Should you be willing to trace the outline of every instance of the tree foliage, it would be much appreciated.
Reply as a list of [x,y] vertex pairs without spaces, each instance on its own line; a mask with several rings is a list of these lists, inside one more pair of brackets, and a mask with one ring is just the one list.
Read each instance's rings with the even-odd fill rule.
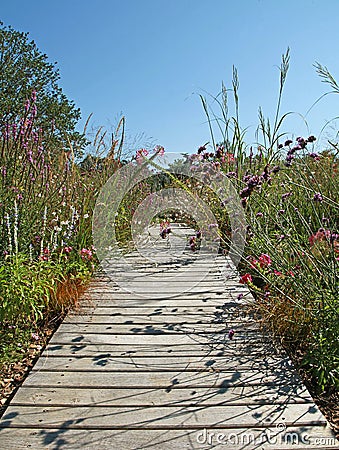
[[59,71],[56,67],[56,63],[49,62],[47,55],[40,52],[34,41],[30,41],[27,33],[16,31],[10,26],[6,26],[0,21],[0,127],[14,122],[23,115],[26,101],[31,98],[32,92],[36,90],[37,119],[51,147],[60,148],[67,148],[70,142],[78,153],[87,144],[84,136],[75,131],[75,127],[80,117],[80,111],[73,102],[68,99],[58,84],[60,78]]

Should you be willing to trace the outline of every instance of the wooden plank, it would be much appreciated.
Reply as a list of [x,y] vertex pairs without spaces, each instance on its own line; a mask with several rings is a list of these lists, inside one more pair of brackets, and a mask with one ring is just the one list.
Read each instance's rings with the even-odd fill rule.
[[295,387],[300,385],[300,380],[296,374],[281,370],[274,374],[270,369],[268,372],[259,370],[235,371],[237,370],[219,372],[210,370],[202,371],[151,371],[153,372],[139,370],[137,374],[135,371],[126,371],[122,372],[114,371],[111,372],[103,371],[100,368],[96,371],[77,371],[73,372],[61,371],[31,371],[25,382],[25,386],[35,386],[48,387],[52,386],[75,387],[102,388],[107,387],[132,388],[137,388],[150,387],[162,389],[168,389],[186,387],[218,387],[225,389],[232,386],[249,386],[261,384],[283,386],[287,383]]
[[123,297],[119,298],[108,296],[109,297],[98,298],[92,297],[90,300],[82,299],[80,304],[85,306],[86,304],[89,306],[102,307],[106,306],[110,308],[115,307],[121,308],[122,307],[135,307],[160,308],[164,306],[173,308],[178,307],[195,307],[197,308],[205,306],[220,307],[225,306],[231,308],[238,309],[240,305],[235,299],[230,300],[222,297],[208,298],[210,297],[194,298],[186,298],[180,299],[172,297],[160,298],[156,300],[148,297],[141,297],[132,299],[128,299]]
[[219,448],[238,450],[268,449],[273,450],[303,450],[307,449],[322,450],[338,449],[338,442],[327,427],[319,425],[299,427],[292,426],[280,431],[274,426],[267,430],[259,427],[243,428],[194,429],[162,430],[128,430],[124,429],[112,430],[80,430],[65,428],[60,429],[55,427],[43,428],[38,426],[32,429],[0,429],[0,445],[4,449],[26,450],[30,448],[37,450],[45,449],[53,450],[57,448],[71,450],[85,449],[90,450],[116,450],[138,450],[142,449],[169,450],[195,449],[200,450]]
[[[151,323],[157,324],[184,325],[203,325],[207,326],[222,323],[226,326],[231,320],[231,316],[225,317],[213,313],[209,315],[204,313],[175,315],[155,314],[142,314],[132,313],[128,314],[125,310],[125,315],[105,314],[94,314],[70,316],[64,320],[63,324],[67,324],[84,325],[88,324],[101,325],[109,324],[120,325],[132,324],[139,325],[148,325]],[[243,325],[247,327],[259,328],[257,324],[253,324],[253,321],[249,319],[240,319],[236,320],[233,316],[232,324],[234,324],[233,328]]]
[[[247,314],[245,308],[240,308],[234,301],[215,305],[206,305],[205,303],[201,303],[197,306],[187,305],[181,303],[173,306],[168,306],[159,304],[151,306],[140,303],[133,305],[129,305],[121,301],[119,305],[114,306],[110,305],[94,305],[90,306],[89,302],[84,302],[80,308],[72,313],[69,317],[82,317],[90,315],[96,316],[94,315],[114,316],[134,314],[141,315],[149,315],[150,317],[154,317],[169,314],[175,314],[180,317],[181,316],[188,317],[192,315],[205,315],[208,317],[218,316],[222,315],[223,318],[229,317],[236,318],[246,318]],[[227,306],[231,304],[233,306]]]
[[278,404],[260,405],[211,406],[207,408],[203,406],[189,407],[174,406],[170,407],[161,406],[151,407],[119,407],[97,406],[84,407],[76,406],[66,409],[62,407],[50,406],[46,407],[36,406],[10,406],[4,414],[0,427],[9,426],[23,426],[27,427],[47,425],[60,428],[68,421],[67,428],[80,429],[91,427],[102,429],[124,428],[128,429],[147,428],[155,429],[164,428],[175,429],[195,427],[204,428],[221,428],[254,427],[260,424],[264,426],[273,426],[283,421],[286,425],[303,426],[318,424],[326,425],[326,421],[321,413],[314,406],[307,403],[283,405]]
[[250,356],[246,357],[234,354],[227,357],[185,356],[147,357],[133,357],[133,355],[122,357],[115,357],[108,354],[98,354],[93,357],[89,357],[73,356],[68,358],[51,356],[48,352],[45,356],[41,356],[35,365],[33,370],[70,370],[74,371],[95,370],[99,368],[103,371],[121,371],[125,370],[134,371],[144,370],[151,371],[157,370],[168,371],[178,370],[182,371],[187,370],[205,370],[209,368],[226,371],[235,370],[267,370],[268,366],[272,371],[278,368],[288,368],[288,364],[279,358],[271,357],[255,360]]
[[174,356],[201,356],[205,357],[220,356],[243,357],[250,356],[257,358],[263,359],[268,355],[274,355],[274,349],[270,347],[266,348],[260,343],[237,343],[232,341],[225,347],[224,343],[208,345],[196,343],[191,344],[171,345],[142,344],[140,342],[131,348],[132,346],[123,344],[119,345],[109,344],[49,344],[43,353],[42,358],[46,355],[70,357],[74,355],[91,357],[103,354],[108,354],[111,356],[123,356],[125,355],[142,357],[158,355],[167,357]]
[[92,405],[101,406],[166,406],[170,405],[191,406],[197,404],[206,406],[213,405],[275,404],[294,403],[312,403],[312,399],[305,387],[291,388],[289,392],[283,392],[274,386],[253,386],[236,387],[223,391],[218,388],[190,388],[163,390],[149,388],[141,389],[114,389],[110,388],[89,390],[76,387],[66,388],[62,387],[44,388],[28,387],[24,386],[19,390],[11,404],[13,406],[49,405],[70,407],[75,406],[88,406]]
[[[130,321],[126,321],[131,323],[114,324],[114,322],[108,323],[63,323],[58,332],[67,333],[72,333],[76,332],[80,334],[86,333],[100,334],[104,335],[111,334],[155,334],[159,333],[170,334],[195,333],[200,334],[213,333],[218,334],[222,333],[227,334],[230,329],[225,323],[180,323],[179,321],[175,323],[167,322],[155,323],[151,321],[150,323],[141,323],[137,324]],[[235,323],[230,327],[240,336],[247,336],[252,340],[258,333],[258,326],[252,323],[245,324],[241,323]]]
[[[238,334],[231,342],[225,334],[205,333],[195,333],[161,334],[153,333],[141,335],[135,334],[105,334],[83,333],[57,331],[49,342],[52,344],[85,344],[89,343],[96,344],[113,344],[118,345],[123,344],[132,346],[137,345],[142,337],[142,344],[169,345],[189,344],[198,343],[202,344],[223,343],[232,345],[235,343],[248,340],[247,336]],[[251,338],[251,342],[265,342],[265,339],[256,333],[255,337]]]

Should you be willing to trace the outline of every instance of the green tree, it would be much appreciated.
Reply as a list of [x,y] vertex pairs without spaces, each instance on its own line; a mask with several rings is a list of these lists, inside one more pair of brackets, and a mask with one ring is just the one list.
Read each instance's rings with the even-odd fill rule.
[[0,20],[0,127],[14,122],[24,115],[26,101],[30,99],[34,90],[36,94],[37,118],[38,123],[43,129],[50,148],[69,148],[70,142],[77,155],[81,154],[86,142],[85,136],[75,131],[75,127],[80,117],[80,110],[76,108],[74,102],[69,100],[58,85],[60,77],[56,64],[48,61],[48,56],[40,52],[34,41],[30,41],[27,33],[16,31],[10,26],[5,26]]

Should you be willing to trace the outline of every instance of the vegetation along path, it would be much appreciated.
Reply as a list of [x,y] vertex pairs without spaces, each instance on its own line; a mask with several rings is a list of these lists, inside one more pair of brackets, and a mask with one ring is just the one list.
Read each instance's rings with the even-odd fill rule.
[[[162,249],[161,258],[149,263],[132,252],[128,258],[138,270],[138,274],[124,270],[119,274],[115,267],[115,281],[105,273],[96,276],[85,295],[81,312],[69,314],[57,331],[29,375],[12,400],[0,422],[0,448],[27,449],[142,449],[226,448],[235,449],[322,449],[339,447],[329,427],[285,355],[277,352],[268,336],[264,336],[244,305],[251,297],[247,287],[238,282],[239,277],[228,259],[221,256],[205,260],[186,250],[176,256],[176,250],[186,239],[191,230],[179,225],[173,228],[170,251],[168,240],[161,240],[151,247],[155,254]],[[169,284],[168,277],[175,274],[175,282]]]

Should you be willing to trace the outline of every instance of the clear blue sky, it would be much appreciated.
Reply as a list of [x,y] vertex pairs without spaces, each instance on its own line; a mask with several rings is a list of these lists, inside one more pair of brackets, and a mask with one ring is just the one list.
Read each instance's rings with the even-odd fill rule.
[[[216,95],[220,90],[222,80],[230,88],[233,64],[238,68],[240,83],[240,121],[243,127],[250,127],[248,142],[252,142],[257,122],[258,107],[262,106],[265,115],[273,117],[278,91],[280,58],[289,45],[291,52],[291,65],[285,89],[282,110],[304,114],[318,97],[328,90],[312,67],[316,60],[329,68],[339,82],[339,0],[240,0],[236,1],[220,0],[71,0],[45,1],[1,0],[0,20],[20,31],[28,31],[40,49],[48,55],[51,61],[57,61],[61,76],[60,84],[66,94],[81,109],[84,120],[92,112],[94,125],[104,125],[115,122],[120,113],[126,115],[128,132],[132,136],[142,133],[172,152],[193,152],[199,146],[209,140],[209,134],[199,96],[204,90]],[[312,134],[318,135],[325,122],[339,115],[339,95],[331,95],[324,98],[307,116]],[[284,130],[303,136],[307,131],[300,118],[295,115],[286,122]]]

